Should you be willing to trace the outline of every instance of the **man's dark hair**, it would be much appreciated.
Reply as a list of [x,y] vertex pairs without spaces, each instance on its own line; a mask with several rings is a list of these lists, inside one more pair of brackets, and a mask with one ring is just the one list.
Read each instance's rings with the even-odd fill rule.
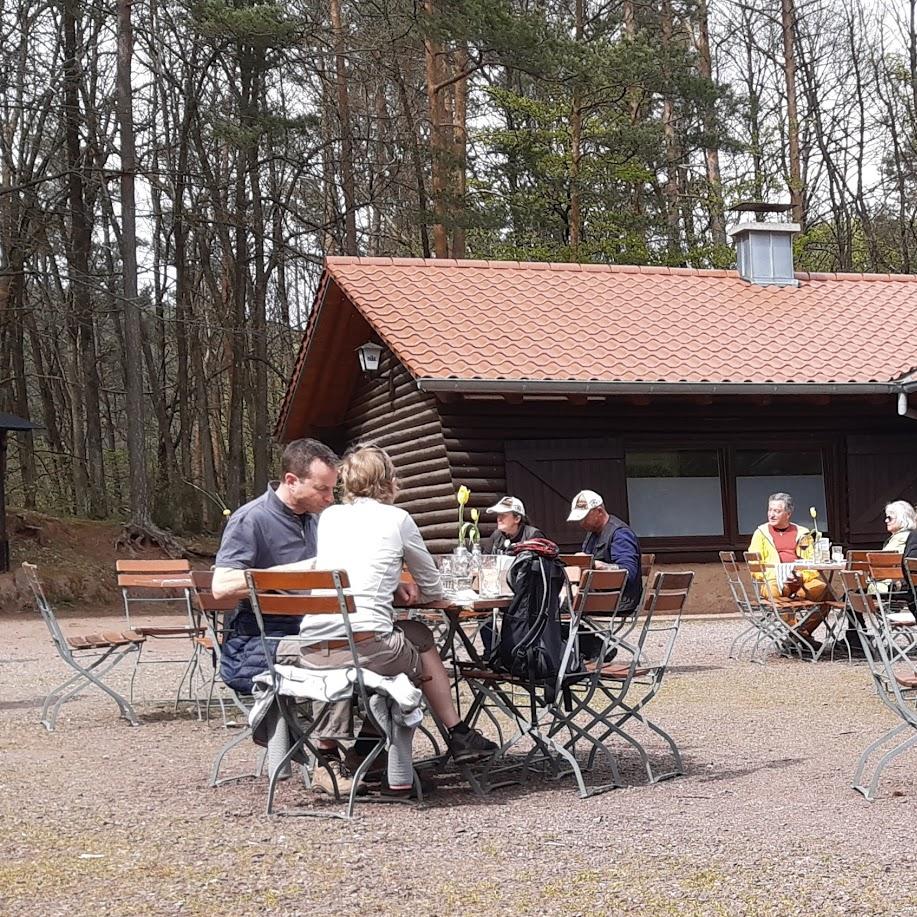
[[289,472],[300,478],[307,478],[313,461],[317,459],[328,466],[336,468],[340,461],[338,457],[328,446],[314,439],[304,438],[290,442],[284,449],[281,459],[281,476]]

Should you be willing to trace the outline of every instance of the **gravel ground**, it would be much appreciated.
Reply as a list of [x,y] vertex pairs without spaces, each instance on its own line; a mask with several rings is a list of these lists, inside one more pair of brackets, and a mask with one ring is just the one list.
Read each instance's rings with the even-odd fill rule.
[[[263,816],[264,781],[247,780],[210,789],[206,782],[211,759],[228,735],[221,725],[142,706],[143,727],[133,729],[117,719],[114,705],[95,692],[66,705],[53,735],[37,724],[44,693],[66,673],[35,618],[7,618],[0,662],[0,743],[3,764],[0,803],[0,912],[7,914],[434,914],[873,915],[917,915],[914,884],[917,751],[888,768],[874,804],[849,787],[860,750],[892,722],[873,694],[864,665],[826,662],[815,665],[773,658],[766,667],[725,658],[738,620],[685,620],[668,680],[654,704],[654,718],[674,734],[686,759],[687,776],[652,786],[638,785],[580,801],[569,780],[502,789],[481,800],[457,786],[440,788],[427,807],[362,804],[353,822]],[[164,695],[178,677],[174,666],[142,669],[144,696]],[[290,781],[280,787],[279,802],[313,805],[309,792]],[[120,625],[117,618],[82,623],[74,617],[64,627],[72,632]],[[248,745],[228,764],[243,770],[255,759]]]

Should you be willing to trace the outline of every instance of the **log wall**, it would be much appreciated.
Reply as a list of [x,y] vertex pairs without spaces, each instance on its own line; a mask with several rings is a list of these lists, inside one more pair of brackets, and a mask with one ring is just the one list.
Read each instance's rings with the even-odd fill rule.
[[419,391],[412,377],[399,362],[387,356],[382,365],[382,378],[362,381],[357,388],[344,421],[344,435],[347,443],[370,442],[385,449],[391,457],[398,473],[399,491],[396,503],[410,513],[418,525],[431,552],[435,554],[450,552],[457,542],[457,507],[453,479],[435,398]]

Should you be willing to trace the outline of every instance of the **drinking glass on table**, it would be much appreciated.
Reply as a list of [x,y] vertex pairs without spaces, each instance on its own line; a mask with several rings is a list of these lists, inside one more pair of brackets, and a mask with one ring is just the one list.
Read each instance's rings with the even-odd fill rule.
[[451,556],[445,556],[440,559],[440,567],[444,594],[454,593],[455,589],[455,581],[453,569],[453,565]]
[[816,563],[827,563],[830,555],[830,542],[828,538],[818,538],[815,544],[814,555],[814,559]]
[[845,559],[843,548],[841,545],[833,545],[831,549],[831,558],[833,563],[843,563]]
[[500,594],[499,571],[497,563],[497,558],[493,555],[486,555],[481,557],[480,588],[479,590],[482,597],[495,597]]

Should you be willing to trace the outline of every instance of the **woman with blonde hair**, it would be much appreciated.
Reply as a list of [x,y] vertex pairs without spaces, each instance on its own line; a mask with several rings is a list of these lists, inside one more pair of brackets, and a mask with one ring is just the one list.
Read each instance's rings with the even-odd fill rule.
[[[443,596],[441,576],[413,520],[406,511],[393,505],[398,490],[395,469],[387,452],[375,446],[359,446],[344,457],[338,474],[344,503],[327,508],[318,519],[316,569],[346,569],[356,611],[350,616],[360,665],[387,677],[403,673],[424,681],[419,685],[436,717],[448,731],[448,748],[457,763],[489,756],[497,746],[461,720],[453,705],[450,682],[430,629],[418,621],[395,621],[395,598],[404,604],[436,600]],[[305,667],[324,669],[346,667],[352,660],[343,621],[340,615],[310,615],[303,618],[299,636],[304,644],[298,663]],[[353,735],[349,718],[347,723],[337,722],[322,730],[322,739],[344,739]],[[411,574],[415,583],[407,586],[401,583],[403,565]],[[391,790],[410,792],[410,782]],[[346,782],[348,776],[341,761],[338,771]],[[316,782],[322,787],[323,772],[317,768]]]

